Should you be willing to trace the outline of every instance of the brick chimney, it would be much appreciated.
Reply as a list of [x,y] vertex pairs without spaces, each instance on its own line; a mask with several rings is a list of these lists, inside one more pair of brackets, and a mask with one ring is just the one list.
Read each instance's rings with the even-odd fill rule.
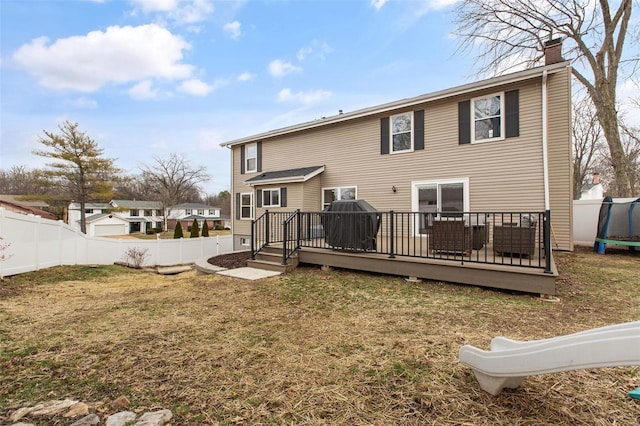
[[559,38],[555,39],[546,41],[544,45],[544,49],[545,65],[549,65],[561,62],[565,59],[562,58],[562,39]]
[[592,184],[595,185],[599,184],[600,182],[600,174],[598,172],[594,172],[592,176]]

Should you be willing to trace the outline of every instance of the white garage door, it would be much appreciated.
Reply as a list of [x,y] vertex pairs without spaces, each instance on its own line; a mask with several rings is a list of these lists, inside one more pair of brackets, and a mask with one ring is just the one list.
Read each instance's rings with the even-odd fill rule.
[[103,236],[120,235],[124,233],[124,229],[123,225],[113,224],[108,224],[104,225],[95,225],[95,236]]

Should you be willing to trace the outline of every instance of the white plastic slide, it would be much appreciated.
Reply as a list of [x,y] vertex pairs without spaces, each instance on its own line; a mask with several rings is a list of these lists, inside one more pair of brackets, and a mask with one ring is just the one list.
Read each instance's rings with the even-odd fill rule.
[[526,376],[582,369],[640,365],[640,321],[631,322],[593,329],[577,333],[547,339],[521,342],[498,336],[492,340],[490,351],[485,351],[470,345],[463,346],[458,354],[460,362],[472,368],[481,388],[493,395],[497,395],[505,388],[517,388]]

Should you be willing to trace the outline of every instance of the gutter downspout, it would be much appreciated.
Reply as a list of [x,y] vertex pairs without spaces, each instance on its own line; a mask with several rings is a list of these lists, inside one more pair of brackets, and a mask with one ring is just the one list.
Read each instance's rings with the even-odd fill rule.
[[548,162],[548,125],[547,120],[548,122],[547,79],[547,70],[545,69],[542,75],[542,142],[543,164],[544,199],[545,210],[550,210],[549,191]]
[[234,173],[233,165],[234,167],[233,148],[227,144],[226,148],[229,149],[230,155],[230,172],[231,176],[230,185],[230,203],[231,201],[230,217],[232,241],[232,251],[235,251],[235,235],[234,230],[235,222],[235,209],[239,208],[235,204],[234,181],[233,177]]

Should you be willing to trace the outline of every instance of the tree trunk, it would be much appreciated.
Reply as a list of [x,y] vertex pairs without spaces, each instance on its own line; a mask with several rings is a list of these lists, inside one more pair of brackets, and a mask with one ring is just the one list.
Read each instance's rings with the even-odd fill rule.
[[615,105],[615,94],[613,99],[608,92],[608,87],[601,87],[607,85],[596,80],[595,93],[591,93],[593,102],[597,111],[597,115],[610,151],[615,180],[609,195],[620,197],[631,197],[632,193],[629,176],[629,169],[624,151],[620,134],[619,122]]
[[86,235],[86,210],[85,212],[86,203],[82,200],[80,203],[80,209],[81,217],[80,222],[81,232]]

